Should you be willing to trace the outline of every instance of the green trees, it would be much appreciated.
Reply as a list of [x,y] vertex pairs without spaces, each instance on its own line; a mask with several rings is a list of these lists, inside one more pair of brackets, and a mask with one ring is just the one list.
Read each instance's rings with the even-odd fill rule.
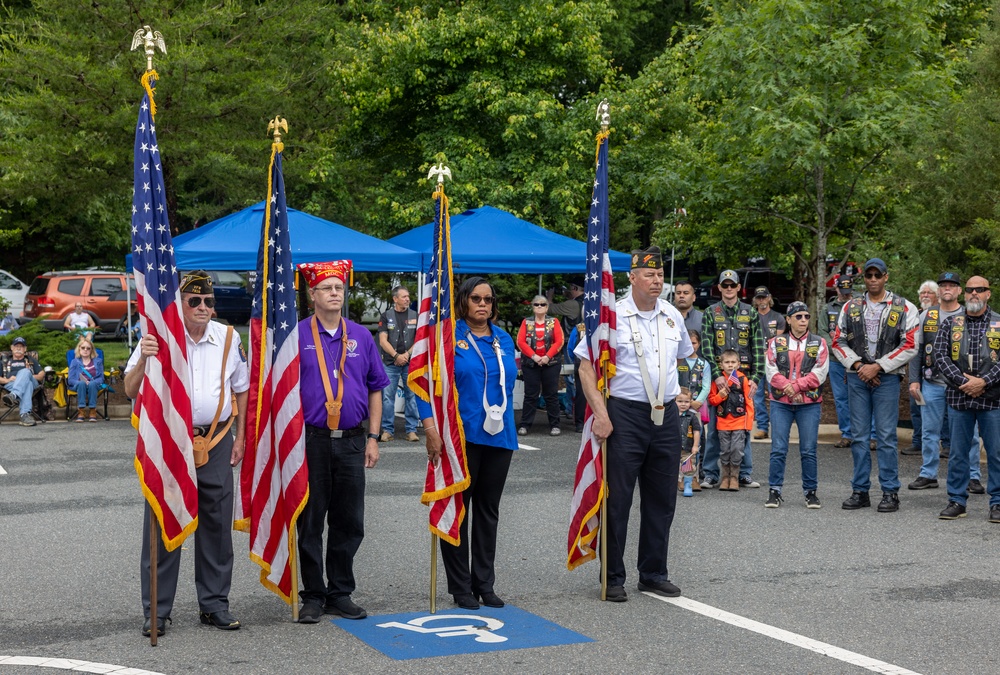
[[948,94],[948,81],[940,62],[940,44],[925,3],[909,0],[876,6],[856,0],[831,3],[812,0],[765,0],[751,3],[729,1],[716,4],[704,30],[693,32],[691,65],[683,85],[689,99],[699,104],[699,119],[689,128],[698,148],[697,162],[686,172],[691,212],[706,211],[710,219],[698,219],[699,236],[718,242],[718,251],[739,251],[773,258],[796,256],[798,269],[808,279],[807,298],[822,299],[826,277],[825,259],[832,242],[840,254],[865,242],[874,225],[884,222],[897,195],[891,171],[893,155],[924,131],[931,111]]

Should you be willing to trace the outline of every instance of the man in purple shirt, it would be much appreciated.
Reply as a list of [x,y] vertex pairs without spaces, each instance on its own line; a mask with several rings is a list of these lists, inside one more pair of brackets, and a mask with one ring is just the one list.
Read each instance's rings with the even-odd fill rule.
[[[299,623],[318,623],[325,613],[352,619],[364,619],[368,614],[350,599],[356,587],[352,562],[364,536],[364,515],[365,469],[374,468],[379,459],[378,434],[382,409],[382,391],[389,383],[373,338],[367,329],[345,318],[342,313],[350,260],[330,263],[311,263],[298,266],[309,285],[309,294],[314,306],[314,315],[298,323],[300,353],[300,392],[306,428],[306,454],[309,476],[309,498],[298,520],[298,542],[303,588]],[[323,529],[328,521],[329,527],[325,559],[326,583],[324,579]]]

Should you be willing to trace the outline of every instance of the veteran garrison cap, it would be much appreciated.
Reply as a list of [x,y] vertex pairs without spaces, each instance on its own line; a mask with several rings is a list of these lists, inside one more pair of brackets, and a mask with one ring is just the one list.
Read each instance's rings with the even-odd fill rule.
[[205,270],[195,270],[187,273],[182,277],[179,290],[185,293],[191,293],[201,295],[208,295],[214,293],[213,283],[210,275]]
[[650,269],[660,269],[663,267],[661,251],[658,246],[651,246],[646,249],[636,250],[632,251],[632,256],[631,269],[649,268]]

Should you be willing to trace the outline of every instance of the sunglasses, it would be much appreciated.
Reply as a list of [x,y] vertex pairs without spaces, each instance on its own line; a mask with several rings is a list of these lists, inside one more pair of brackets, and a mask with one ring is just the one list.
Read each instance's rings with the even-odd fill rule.
[[91,347],[85,346],[81,346],[80,349],[80,351],[91,351]]
[[872,273],[865,273],[865,275],[864,275],[866,279],[880,279],[885,275],[879,272],[874,272]]
[[792,316],[791,318],[798,320],[809,320],[811,316],[811,315],[807,313],[808,314],[797,314]]
[[469,298],[472,304],[478,305],[483,304],[492,305],[495,299],[493,296],[488,296],[470,295]]
[[187,305],[191,308],[197,308],[203,301],[207,308],[214,308],[216,301],[214,297],[209,297],[203,298],[198,296],[187,298]]
[[726,283],[722,283],[720,287],[728,289],[736,288],[738,284],[736,284],[728,282]]
[[964,289],[966,294],[971,294],[975,293],[979,294],[983,294],[991,290],[989,287],[977,286],[979,287],[967,287]]
[[544,307],[548,306],[547,303],[532,303],[533,306],[538,307]]

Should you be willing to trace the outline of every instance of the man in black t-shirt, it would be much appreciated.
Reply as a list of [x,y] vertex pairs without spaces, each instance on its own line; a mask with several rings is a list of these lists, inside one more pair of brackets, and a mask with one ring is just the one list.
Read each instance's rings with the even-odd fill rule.
[[392,442],[395,425],[395,403],[397,389],[401,380],[405,398],[405,423],[406,439],[414,443],[419,440],[416,430],[419,422],[414,394],[407,382],[409,362],[417,325],[417,313],[409,308],[410,298],[408,289],[403,286],[398,286],[392,290],[393,305],[380,316],[377,332],[377,339],[386,373],[390,382],[383,392],[383,401],[380,442]]

